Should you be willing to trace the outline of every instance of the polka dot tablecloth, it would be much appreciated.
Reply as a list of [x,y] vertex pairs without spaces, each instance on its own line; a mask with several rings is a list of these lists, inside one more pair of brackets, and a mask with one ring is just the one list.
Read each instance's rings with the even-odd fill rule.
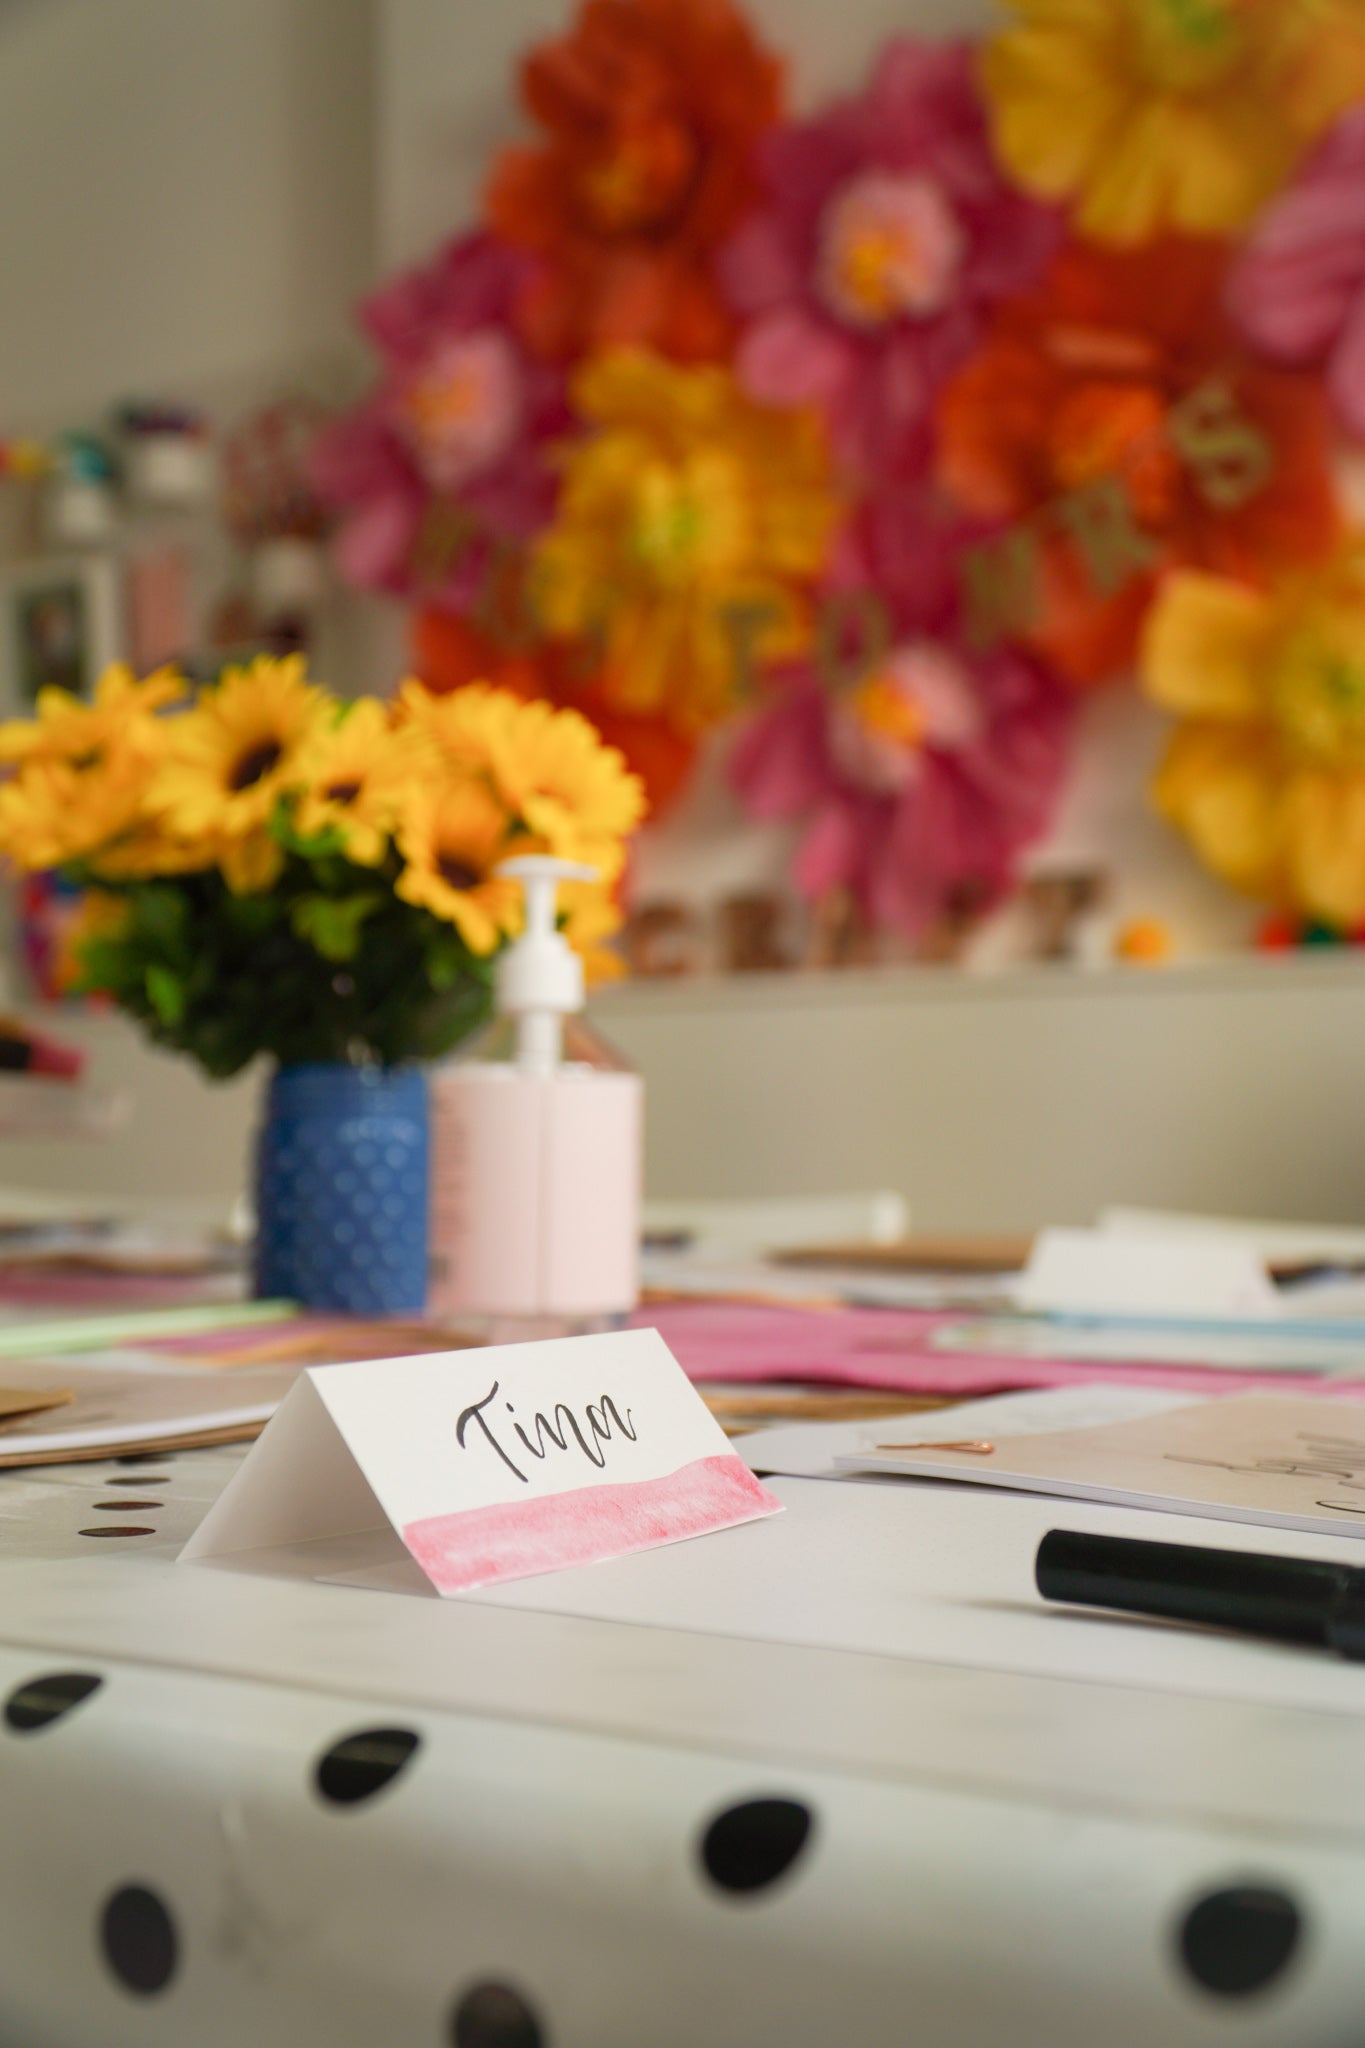
[[0,2028],[2,2048],[312,2048],[824,2048],[846,2041],[860,2048],[1346,2048],[1365,2037],[1365,1750],[1352,1715],[1166,1696],[795,1645],[461,1601],[409,1600],[228,1567],[174,1567],[174,1554],[241,1454],[215,1452],[5,1476],[0,1485]]

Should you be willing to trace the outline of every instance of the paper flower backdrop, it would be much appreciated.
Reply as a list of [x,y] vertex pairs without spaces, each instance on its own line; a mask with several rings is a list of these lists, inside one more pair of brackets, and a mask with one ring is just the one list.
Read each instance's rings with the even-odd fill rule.
[[509,320],[528,267],[523,258],[482,232],[453,241],[431,265],[402,275],[364,303],[360,319],[381,357],[382,379],[364,406],[323,434],[314,451],[314,476],[330,499],[348,514],[336,551],[343,574],[360,585],[460,607],[476,600],[503,550],[527,541],[546,520],[555,499],[547,448],[569,425],[560,376],[532,357]]
[[1055,217],[1008,186],[991,153],[969,45],[926,46],[901,39],[887,47],[863,96],[840,103],[821,116],[772,131],[761,150],[765,202],[723,252],[720,272],[731,304],[744,323],[735,353],[738,376],[753,396],[768,403],[820,405],[840,456],[865,475],[922,456],[931,433],[933,400],[945,377],[970,354],[989,308],[1034,281],[1059,234]]
[[1164,230],[1218,234],[1241,229],[1287,176],[1304,144],[1355,98],[1365,94],[1365,24],[1355,0],[1052,0],[1005,0],[1018,23],[987,46],[982,67],[1002,158],[1025,188],[1049,199],[1073,201],[1079,230],[1102,241],[1132,245]]
[[1254,577],[1283,563],[1318,557],[1332,544],[1337,524],[1325,403],[1317,380],[1285,374],[1254,359],[1231,333],[1223,308],[1226,249],[1215,241],[1165,238],[1130,254],[1075,243],[1058,258],[1043,288],[1006,306],[983,347],[946,393],[941,413],[940,472],[946,487],[974,512],[1012,522],[1043,518],[1039,553],[1045,588],[1038,618],[1024,634],[1079,683],[1104,681],[1131,665],[1144,613],[1160,571],[1179,562]]
[[[1141,649],[1148,692],[1180,721],[1153,797],[1202,860],[1238,887],[1338,924],[1365,915],[1365,845],[1344,735],[1364,614],[1337,453],[1342,432],[1365,440],[1365,0],[1001,0],[1000,32],[976,45],[895,38],[870,62],[861,92],[790,114],[782,65],[730,0],[584,0],[562,31],[525,57],[520,96],[536,132],[497,156],[480,224],[361,309],[380,367],[371,395],[318,446],[315,475],[343,519],[337,554],[350,579],[410,602],[416,665],[434,691],[483,680],[591,718],[665,803],[682,788],[703,733],[734,720],[733,784],[754,815],[804,820],[794,879],[805,893],[851,892],[872,922],[914,940],[939,918],[998,900],[1049,823],[1068,771],[1076,690],[1130,685]],[[1319,732],[1334,688],[1337,754],[1304,756],[1304,719]],[[1233,614],[1244,623],[1239,689],[1229,687]]]
[[1365,543],[1357,539],[1333,562],[1264,593],[1218,578],[1188,574],[1172,578],[1157,604],[1147,629],[1144,668],[1148,694],[1180,718],[1155,785],[1157,806],[1185,833],[1207,864],[1238,890],[1347,930],[1365,923]]
[[682,729],[702,727],[735,708],[747,668],[800,652],[811,634],[807,589],[823,561],[838,511],[817,422],[808,414],[757,405],[743,395],[727,370],[713,367],[682,368],[641,352],[620,352],[592,361],[578,373],[573,396],[589,432],[564,454],[560,507],[537,547],[532,569],[537,609],[552,638],[597,642],[609,700],[628,710],[669,712]]
[[1230,306],[1250,344],[1274,360],[1297,368],[1326,369],[1328,389],[1343,426],[1355,437],[1365,440],[1365,109],[1364,105],[1347,116],[1320,145],[1290,190],[1274,203],[1258,223],[1231,279]]
[[727,0],[587,0],[570,35],[533,51],[522,70],[523,97],[547,141],[503,154],[487,195],[490,221],[509,241],[538,259],[520,302],[525,331],[541,353],[564,361],[596,346],[642,345],[685,359],[715,359],[728,345],[731,327],[717,290],[711,260],[719,243],[742,216],[755,188],[753,145],[781,109],[781,69]]
[[[794,869],[797,885],[812,899],[838,887],[851,891],[869,921],[916,940],[943,914],[962,907],[979,914],[1001,898],[1016,876],[1019,857],[1047,825],[1065,770],[1073,701],[1042,664],[1016,648],[975,653],[964,644],[958,620],[953,565],[957,534],[930,500],[901,494],[868,507],[831,594],[831,616],[850,623],[878,619],[877,644],[854,659],[828,636],[822,663],[780,677],[768,706],[740,737],[732,765],[733,782],[758,818],[809,817]],[[912,535],[917,546],[908,558],[903,542]]]

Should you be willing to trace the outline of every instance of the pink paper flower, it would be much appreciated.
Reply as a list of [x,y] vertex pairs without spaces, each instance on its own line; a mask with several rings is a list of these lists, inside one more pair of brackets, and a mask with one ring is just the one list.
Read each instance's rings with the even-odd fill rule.
[[[1064,777],[1074,698],[1040,661],[1013,648],[973,653],[962,636],[952,563],[966,536],[917,491],[899,491],[868,506],[826,599],[823,663],[786,671],[767,704],[741,735],[731,762],[732,781],[751,814],[764,820],[810,816],[793,872],[799,890],[812,899],[840,887],[853,892],[870,923],[915,940],[947,909],[985,909],[1004,895],[1015,878],[1019,856],[1047,827]],[[855,626],[860,644],[856,657],[841,644]]]
[[1290,187],[1263,213],[1232,275],[1229,298],[1233,315],[1251,344],[1279,363],[1325,369],[1329,392],[1342,424],[1352,434],[1365,440],[1365,105],[1344,117],[1311,155]]
[[721,256],[721,279],[731,306],[744,322],[738,353],[739,375],[754,396],[776,404],[816,403],[828,413],[839,454],[864,473],[876,474],[923,458],[933,394],[975,346],[984,315],[997,300],[1032,283],[1055,245],[1059,232],[1055,214],[1009,189],[992,158],[969,45],[896,41],[887,47],[863,96],[838,103],[822,116],[773,131],[761,147],[767,204],[732,240]]
[[336,542],[338,565],[349,582],[459,609],[472,601],[500,549],[532,537],[550,514],[555,490],[545,448],[569,424],[561,377],[523,349],[510,323],[513,301],[526,280],[525,259],[481,232],[452,242],[431,264],[397,277],[363,305],[359,316],[382,360],[381,382],[353,413],[326,432],[313,449],[312,470],[320,491],[348,515]]

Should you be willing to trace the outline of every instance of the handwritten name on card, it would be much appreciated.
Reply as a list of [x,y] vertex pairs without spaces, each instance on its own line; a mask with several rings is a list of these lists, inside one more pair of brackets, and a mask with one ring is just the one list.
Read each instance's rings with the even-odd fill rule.
[[656,1332],[648,1330],[308,1370],[301,1377],[238,1474],[181,1555],[185,1561],[392,1529],[436,1591],[445,1594],[599,1560],[711,1532],[779,1511],[781,1505],[748,1471]]

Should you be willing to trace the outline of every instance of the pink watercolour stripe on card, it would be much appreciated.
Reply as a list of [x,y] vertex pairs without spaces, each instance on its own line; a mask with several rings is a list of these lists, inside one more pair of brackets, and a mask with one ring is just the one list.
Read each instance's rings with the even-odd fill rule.
[[664,1478],[598,1486],[422,1519],[402,1529],[404,1545],[438,1591],[446,1594],[610,1558],[709,1533],[781,1511],[782,1505],[731,1452],[691,1462]]

